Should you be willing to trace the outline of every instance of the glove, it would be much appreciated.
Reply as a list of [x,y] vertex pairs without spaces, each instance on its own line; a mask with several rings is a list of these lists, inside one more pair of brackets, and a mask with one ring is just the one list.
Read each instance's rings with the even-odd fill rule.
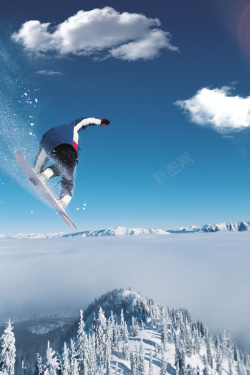
[[101,124],[99,125],[103,126],[111,124],[110,123],[110,121],[109,120],[105,118],[101,118]]

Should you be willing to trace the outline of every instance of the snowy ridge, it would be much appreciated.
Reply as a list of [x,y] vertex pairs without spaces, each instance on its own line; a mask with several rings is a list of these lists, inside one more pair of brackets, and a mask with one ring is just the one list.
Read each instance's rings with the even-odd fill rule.
[[22,233],[14,235],[8,234],[0,234],[0,240],[15,239],[45,239],[54,238],[77,237],[91,237],[114,236],[139,235],[163,235],[175,233],[183,233],[206,232],[231,231],[245,231],[250,229],[250,222],[226,222],[228,223],[208,224],[201,226],[182,227],[178,229],[156,229],[134,228],[118,227],[99,230],[90,230],[79,232],[72,233],[42,234],[22,234]]

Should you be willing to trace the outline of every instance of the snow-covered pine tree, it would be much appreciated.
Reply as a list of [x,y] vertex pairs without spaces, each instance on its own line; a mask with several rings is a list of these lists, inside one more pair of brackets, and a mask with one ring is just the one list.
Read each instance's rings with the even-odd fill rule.
[[119,327],[117,323],[115,323],[115,325],[113,333],[113,342],[112,349],[118,352],[117,353],[118,359],[119,357],[119,334],[120,330],[119,332]]
[[151,306],[151,316],[153,328],[159,329],[158,328],[158,326],[161,319],[161,315],[160,310],[158,304],[155,304],[153,300],[153,302]]
[[112,310],[109,318],[108,321],[108,328],[110,335],[111,341],[111,345],[112,351],[115,346],[115,338],[114,340],[115,336],[115,319],[113,311]]
[[106,334],[106,339],[105,352],[106,370],[106,375],[111,375],[111,364],[112,346],[112,342],[111,344],[112,336],[112,330],[110,320],[109,318],[108,322],[108,326]]
[[125,326],[124,328],[125,323],[123,309],[121,309],[120,320],[120,335],[121,339],[124,339],[124,330]]
[[129,360],[130,356],[129,345],[129,336],[126,321],[124,324],[124,337],[123,352],[124,358],[125,360]]
[[160,375],[166,375],[167,373],[167,363],[164,350],[162,350],[162,357],[161,364]]
[[138,368],[140,375],[146,375],[145,365],[145,361],[144,359],[145,357],[143,345],[143,341],[141,337],[139,351],[139,364]]
[[216,370],[219,375],[222,375],[222,358],[220,352],[219,348],[218,350],[217,348],[216,361]]
[[176,347],[175,350],[175,357],[176,371],[176,375],[185,375],[186,370],[185,355],[184,351],[182,350],[180,351],[179,347]]
[[211,340],[210,336],[208,336],[205,341],[206,343],[207,360],[207,364],[212,368],[213,368],[213,359],[211,349]]
[[190,327],[188,323],[188,321],[186,321],[186,352],[189,358],[191,358],[193,353],[193,343],[191,331]]
[[180,362],[180,375],[186,375],[186,367],[185,354],[183,350],[181,351]]
[[56,375],[59,368],[59,362],[55,352],[50,346],[50,342],[48,340],[48,343],[46,353],[46,361],[44,374],[47,375]]
[[137,375],[137,364],[136,355],[135,353],[131,353],[130,355],[130,359],[131,371],[132,375]]
[[194,333],[194,351],[196,354],[200,354],[201,346],[201,341],[199,332],[197,328],[195,328]]
[[96,375],[97,373],[97,362],[96,358],[95,341],[95,333],[93,333],[91,337],[90,335],[89,342],[89,371],[90,375]]
[[2,350],[0,360],[1,368],[0,370],[4,371],[9,375],[10,375],[14,374],[14,370],[16,355],[15,341],[15,337],[13,331],[13,327],[11,322],[9,318],[6,329],[5,329],[3,334],[1,337],[1,346]]
[[44,371],[44,367],[42,361],[42,359],[39,353],[37,353],[36,356],[36,362],[34,375],[42,375]]
[[139,371],[139,367],[140,361],[138,349],[137,343],[135,346],[135,357],[136,365],[137,373],[135,374],[139,375],[137,374]]
[[106,364],[106,375],[111,375],[112,372],[111,363],[110,359],[107,359]]
[[139,333],[139,326],[137,320],[133,315],[132,317],[132,333],[134,337],[138,335]]
[[69,349],[67,347],[66,341],[64,344],[64,348],[62,356],[62,375],[68,375],[70,374],[70,370],[69,353]]
[[233,354],[234,352],[234,361],[238,361],[239,356],[239,352],[236,344],[234,341]]
[[95,333],[96,331],[96,315],[94,311],[92,320],[91,329],[92,333]]
[[143,331],[145,327],[145,325],[142,319],[141,322],[141,330]]
[[76,354],[75,344],[73,340],[74,339],[71,339],[70,344],[70,374],[73,375],[77,375],[79,374],[78,369],[77,352]]
[[198,330],[202,338],[203,336],[204,338],[205,332],[205,328],[202,322],[198,321],[197,324]]
[[88,352],[88,341],[87,336],[85,332],[85,324],[83,320],[83,312],[84,311],[80,310],[80,318],[79,322],[78,327],[76,342],[76,352],[78,360],[78,364],[79,372],[84,375],[87,374]]
[[98,318],[97,316],[96,323],[96,330],[95,334],[96,344],[96,352],[98,365],[101,367],[105,367],[105,351],[106,339],[107,321],[103,311],[101,307],[99,307]]
[[164,351],[166,350],[168,341],[168,332],[166,323],[164,321],[163,326],[163,327],[161,335],[161,340],[163,347]]

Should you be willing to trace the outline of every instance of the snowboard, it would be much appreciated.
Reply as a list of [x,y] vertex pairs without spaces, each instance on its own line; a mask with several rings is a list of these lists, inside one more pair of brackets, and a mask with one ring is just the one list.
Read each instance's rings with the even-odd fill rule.
[[50,204],[63,219],[67,224],[77,229],[78,229],[69,217],[65,211],[64,211],[50,192],[46,186],[46,185],[41,182],[37,175],[27,162],[21,152],[17,151],[16,153],[15,151],[15,157],[16,161],[26,174],[28,177],[30,181],[41,193],[48,201]]

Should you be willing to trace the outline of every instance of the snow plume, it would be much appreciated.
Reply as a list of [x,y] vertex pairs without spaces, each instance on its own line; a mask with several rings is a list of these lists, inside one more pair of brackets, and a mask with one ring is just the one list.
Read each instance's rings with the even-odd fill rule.
[[0,59],[1,63],[0,84],[0,115],[1,119],[0,134],[0,169],[9,175],[11,179],[14,179],[26,189],[30,189],[28,181],[26,183],[22,172],[15,161],[14,156],[15,151],[19,150],[23,153],[29,162],[33,162],[34,157],[38,146],[38,141],[35,135],[37,106],[38,101],[37,96],[37,89],[31,88],[24,75],[16,59],[15,54],[10,45],[6,45],[4,38],[0,43]]
[[[96,58],[104,58],[113,57],[124,60],[133,61],[140,59],[152,59],[158,56],[161,49],[167,49],[173,51],[178,51],[178,48],[172,45],[170,41],[171,37],[169,32],[164,31],[160,28],[161,24],[159,19],[148,18],[144,15],[140,14],[124,12],[119,14],[115,9],[106,6],[102,9],[94,9],[90,11],[85,11],[81,10],[60,24],[52,28],[50,23],[42,23],[38,20],[31,20],[24,23],[21,27],[19,31],[14,33],[12,37],[14,41],[21,44],[28,50],[41,54],[52,52],[62,56],[71,54],[76,55],[90,55]],[[105,56],[101,55],[103,52]]]
[[200,89],[192,98],[185,100],[178,100],[175,104],[185,111],[184,112],[190,116],[191,121],[199,125],[206,126],[206,125],[210,126],[218,132],[223,133],[241,131],[250,127],[250,96],[246,97],[234,96],[231,95],[232,87],[224,86],[224,87],[212,89],[206,88]]

